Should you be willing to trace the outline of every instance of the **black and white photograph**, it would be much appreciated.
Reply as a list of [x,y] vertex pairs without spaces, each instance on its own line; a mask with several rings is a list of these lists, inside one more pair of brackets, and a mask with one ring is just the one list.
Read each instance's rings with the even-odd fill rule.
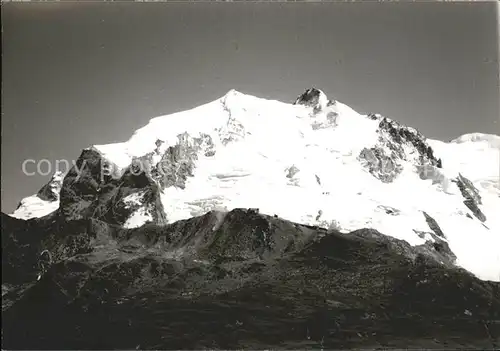
[[2,350],[500,350],[500,4],[495,1],[233,1],[2,1],[2,136],[1,140]]

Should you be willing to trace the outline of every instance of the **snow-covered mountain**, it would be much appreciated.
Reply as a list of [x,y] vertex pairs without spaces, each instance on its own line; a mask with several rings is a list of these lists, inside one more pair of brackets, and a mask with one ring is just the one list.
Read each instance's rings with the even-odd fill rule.
[[41,188],[37,194],[22,199],[15,211],[13,212],[12,216],[21,219],[39,218],[49,214],[55,211],[59,208],[59,197],[64,176],[63,172],[56,171],[49,182]]
[[457,257],[457,263],[482,279],[500,281],[500,218],[499,157],[500,137],[496,135],[468,134],[447,143],[426,138],[416,130],[377,114],[362,115],[338,101],[328,99],[322,91],[313,88],[306,91],[292,104],[258,98],[232,90],[221,98],[191,110],[154,118],[125,142],[105,145],[95,145],[83,151],[74,167],[65,176],[58,194],[60,174],[45,187],[59,195],[48,198],[40,193],[24,200],[12,216],[24,219],[48,215],[76,219],[92,217],[129,228],[138,227],[148,222],[164,224],[201,215],[213,210],[231,210],[235,208],[257,208],[263,213],[277,216],[298,223],[338,229],[345,233],[361,228],[373,228],[387,235],[418,245],[430,241],[440,245],[448,245]]

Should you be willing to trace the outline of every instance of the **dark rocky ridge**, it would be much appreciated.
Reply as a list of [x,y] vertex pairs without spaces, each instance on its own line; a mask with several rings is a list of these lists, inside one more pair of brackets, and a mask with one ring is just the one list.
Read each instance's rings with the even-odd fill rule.
[[404,144],[411,144],[419,153],[421,162],[427,161],[432,165],[437,166],[438,162],[433,153],[433,149],[427,144],[426,139],[421,133],[414,129],[404,126],[397,122],[383,117],[379,125],[380,131],[384,131],[390,135],[392,142],[390,145],[397,153],[399,157],[404,158],[404,153],[401,146]]
[[211,156],[215,155],[215,151],[213,141],[209,135],[204,134],[199,138],[193,138],[187,133],[178,135],[179,141],[175,146],[170,146],[163,155],[161,160],[152,172],[152,177],[158,180],[163,189],[173,186],[184,189],[187,178],[194,176],[195,161],[198,159],[198,153],[202,152],[207,156]]
[[[107,173],[107,169],[116,169],[117,167],[104,158],[97,149],[91,148],[83,151],[76,164],[67,174],[62,185],[59,214],[68,220],[90,218],[94,218],[118,225],[124,225],[128,218],[139,210],[150,216],[152,223],[163,224],[167,221],[160,198],[161,190],[170,187],[185,188],[188,178],[194,176],[198,156],[212,157],[216,152],[214,143],[210,136],[205,134],[195,137],[184,133],[178,136],[178,142],[161,151],[162,140],[155,140],[156,150],[133,160],[130,166],[121,175],[115,172]],[[427,144],[424,137],[418,132],[378,115],[370,115],[369,118],[380,120],[379,126],[380,136],[379,145],[370,149],[366,148],[361,151],[359,158],[373,176],[386,183],[391,182],[399,175],[402,169],[402,161],[407,160],[402,144],[411,145],[421,155],[416,165],[417,169],[427,169],[426,166],[439,167],[440,163],[433,155],[433,151]],[[321,91],[312,87],[298,97],[295,103],[315,108],[313,116],[326,107],[326,115],[312,123],[313,129],[334,127],[336,123],[336,112],[328,107],[337,104],[334,100],[328,101],[325,107],[320,104]],[[228,123],[219,129],[219,137],[224,145],[245,137],[245,127],[231,116],[230,94],[221,102],[228,114]],[[131,204],[124,201],[127,196],[141,197],[141,203]],[[153,156],[161,156],[161,161],[157,164],[153,164]],[[82,174],[77,171],[83,169]]]
[[[203,216],[162,226],[151,223],[137,229],[126,229],[97,220],[60,221],[55,216],[25,222],[2,215],[3,323],[3,349],[157,349],[316,348],[335,349],[358,348],[463,348],[490,349],[500,346],[500,284],[478,280],[466,271],[453,266],[446,253],[429,244],[417,247],[383,235],[374,230],[362,229],[348,234],[297,224],[238,208],[228,213],[210,212]],[[41,279],[37,281],[37,259],[44,250],[52,251],[52,259]]]
[[377,146],[370,148],[364,148],[360,153],[359,160],[364,163],[369,172],[376,178],[385,183],[389,183],[396,179],[403,169],[402,161],[410,161],[404,150],[403,145],[407,145],[416,151],[419,156],[417,160],[413,164],[416,170],[420,170],[434,167],[438,168],[442,168],[442,161],[434,156],[433,149],[427,144],[426,139],[421,133],[414,129],[402,125],[397,122],[377,114],[369,114],[368,118],[379,121],[379,142]]
[[437,221],[424,211],[423,214],[429,227],[432,231],[433,233],[439,237],[444,238],[445,236],[438,224]]

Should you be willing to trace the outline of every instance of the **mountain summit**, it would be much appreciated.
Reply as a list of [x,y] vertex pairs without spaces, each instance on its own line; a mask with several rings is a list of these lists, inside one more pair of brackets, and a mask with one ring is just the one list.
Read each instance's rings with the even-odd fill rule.
[[12,216],[23,219],[36,218],[45,216],[57,210],[59,206],[59,198],[64,175],[61,171],[56,171],[48,183],[43,186],[38,192],[38,193],[21,200]]
[[338,229],[344,233],[363,228],[372,228],[388,236],[403,240],[412,245],[431,243],[448,246],[457,258],[456,263],[483,279],[500,281],[500,221],[497,214],[500,204],[498,151],[500,137],[495,135],[469,134],[448,143],[427,139],[418,131],[379,114],[360,114],[341,102],[330,99],[319,89],[311,88],[299,96],[293,104],[259,98],[232,90],[219,99],[190,110],[154,118],[145,126],[135,131],[129,140],[121,143],[93,146],[83,150],[75,166],[65,176],[61,186],[46,185],[36,196],[25,199],[12,216],[23,219],[42,217],[70,220],[95,219],[117,226],[133,229],[149,223],[163,225],[203,215],[213,210],[228,211],[238,208],[257,208],[261,213],[308,225]]

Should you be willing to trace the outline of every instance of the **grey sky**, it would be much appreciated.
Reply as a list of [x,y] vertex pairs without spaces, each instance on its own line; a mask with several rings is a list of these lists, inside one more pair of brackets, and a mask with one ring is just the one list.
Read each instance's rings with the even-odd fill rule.
[[50,177],[25,176],[20,166],[25,159],[73,160],[89,145],[123,141],[152,117],[187,109],[218,98],[232,88],[261,97],[290,101],[310,86],[321,88],[331,97],[339,100],[362,112],[378,112],[417,128],[429,137],[447,140],[468,132],[499,133],[497,16],[495,3],[146,3],[6,3],[2,4],[3,41],[2,144],[2,211],[11,212],[21,198],[35,193]]

